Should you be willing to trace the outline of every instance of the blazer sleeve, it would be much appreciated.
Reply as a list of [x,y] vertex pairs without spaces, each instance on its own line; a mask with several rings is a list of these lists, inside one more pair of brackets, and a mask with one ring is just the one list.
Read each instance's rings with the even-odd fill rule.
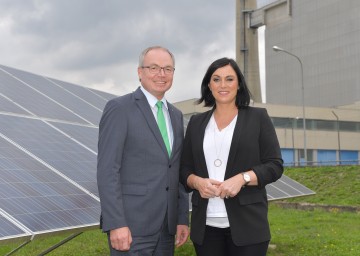
[[102,228],[104,232],[117,228],[127,226],[124,212],[122,196],[121,190],[122,191],[120,179],[120,172],[122,156],[127,132],[126,112],[116,100],[111,100],[106,104],[100,121],[99,128],[97,174],[97,181],[101,207]]
[[264,188],[268,184],[274,182],[280,178],[283,172],[283,160],[282,160],[280,147],[274,127],[266,109],[261,109],[260,114],[260,135],[259,139],[260,157],[261,164],[251,167],[257,176],[258,182],[258,188]]
[[192,135],[191,135],[193,128],[193,117],[195,116],[191,116],[187,127],[184,141],[183,145],[183,149],[181,158],[180,173],[180,181],[184,187],[186,192],[192,192],[193,188],[192,190],[187,184],[187,180],[190,175],[193,174],[194,167],[193,152],[192,143],[191,139]]

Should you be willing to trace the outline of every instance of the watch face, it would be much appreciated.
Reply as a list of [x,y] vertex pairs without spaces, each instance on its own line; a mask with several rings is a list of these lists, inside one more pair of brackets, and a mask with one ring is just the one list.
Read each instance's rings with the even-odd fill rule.
[[250,175],[246,173],[242,176],[244,176],[244,180],[247,182],[250,182]]

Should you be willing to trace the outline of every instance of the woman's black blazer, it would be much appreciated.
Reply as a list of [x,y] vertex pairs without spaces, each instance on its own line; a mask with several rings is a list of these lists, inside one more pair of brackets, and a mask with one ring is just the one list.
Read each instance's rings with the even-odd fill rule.
[[[258,186],[246,186],[233,198],[225,199],[225,204],[228,216],[233,241],[237,246],[254,244],[270,240],[270,230],[267,216],[268,210],[267,194],[265,187],[268,184],[274,182],[281,177],[283,170],[283,163],[280,148],[273,124],[266,110],[262,108],[248,107],[245,109],[239,109],[238,116],[231,144],[224,180],[248,170],[253,170],[257,176],[258,182]],[[181,182],[189,192],[193,192],[192,197],[191,240],[198,244],[202,244],[204,237],[208,199],[202,198],[197,190],[190,189],[187,185],[187,178],[191,173],[204,178],[209,178],[203,148],[203,144],[205,129],[214,110],[211,110],[204,113],[193,115],[190,119],[187,128],[181,162],[180,178]]]

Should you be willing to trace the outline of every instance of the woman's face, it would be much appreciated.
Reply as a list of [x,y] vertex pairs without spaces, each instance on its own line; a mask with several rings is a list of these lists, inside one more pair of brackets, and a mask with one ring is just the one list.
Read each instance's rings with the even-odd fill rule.
[[238,89],[238,79],[236,74],[234,70],[230,64],[225,66],[217,69],[212,75],[210,79],[209,87],[215,100],[217,105],[220,104],[234,104],[235,106],[236,97]]

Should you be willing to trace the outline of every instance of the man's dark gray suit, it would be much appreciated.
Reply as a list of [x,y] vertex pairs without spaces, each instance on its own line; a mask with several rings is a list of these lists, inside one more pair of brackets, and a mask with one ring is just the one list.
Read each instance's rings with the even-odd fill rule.
[[102,219],[101,223],[103,231],[107,232],[120,227],[129,227],[131,232],[132,236],[147,236],[160,231],[166,215],[170,234],[176,234],[176,226],[180,224],[188,225],[188,197],[179,181],[179,167],[184,133],[182,113],[171,104],[167,103],[173,131],[173,144],[171,156],[169,157],[156,121],[149,104],[143,93],[139,87],[135,92],[110,100],[105,107],[99,126],[98,161],[98,182],[99,194],[101,199]]

